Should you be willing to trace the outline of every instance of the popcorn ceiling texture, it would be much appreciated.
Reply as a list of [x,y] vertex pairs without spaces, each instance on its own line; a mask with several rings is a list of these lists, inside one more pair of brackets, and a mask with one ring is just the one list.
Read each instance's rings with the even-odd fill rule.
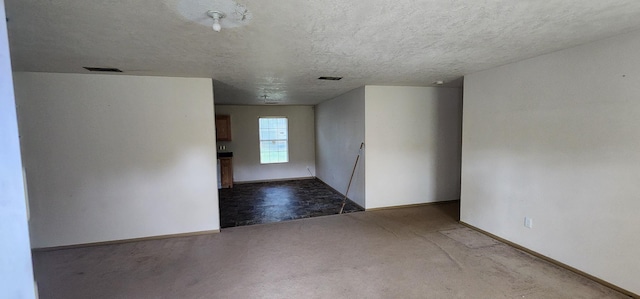
[[[281,0],[237,0],[254,15],[250,23],[241,27],[224,29],[219,33],[213,32],[209,26],[183,17],[178,8],[184,0],[94,1],[68,0],[45,1],[31,0],[5,0],[13,66],[15,71],[32,71],[86,73],[82,66],[116,67],[131,75],[146,75],[203,77],[214,78],[216,104],[261,104],[260,96],[266,94],[272,99],[288,104],[316,104],[363,85],[398,85],[429,86],[436,80],[450,81],[449,85],[460,85],[460,78],[467,74],[623,33],[640,28],[640,0],[491,1],[464,0],[436,1],[397,0],[311,1]],[[318,81],[318,76],[344,76],[343,80],[336,82]]]

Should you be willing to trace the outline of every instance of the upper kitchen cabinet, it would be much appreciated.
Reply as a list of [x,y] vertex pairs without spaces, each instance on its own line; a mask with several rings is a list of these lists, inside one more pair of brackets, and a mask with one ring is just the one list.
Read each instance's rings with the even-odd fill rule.
[[231,122],[230,115],[216,115],[215,121],[216,133],[216,140],[219,141],[230,141],[232,140],[231,135]]

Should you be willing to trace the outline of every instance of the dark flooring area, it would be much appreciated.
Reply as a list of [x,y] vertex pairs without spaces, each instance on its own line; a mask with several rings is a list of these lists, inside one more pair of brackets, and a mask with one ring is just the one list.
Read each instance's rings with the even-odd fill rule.
[[[219,190],[220,216],[221,227],[224,228],[284,221],[305,218],[338,214],[340,210],[344,197],[317,179],[309,179],[307,180],[299,180],[272,182],[237,184],[232,188]],[[350,213],[364,210],[349,199],[347,200],[343,213]]]

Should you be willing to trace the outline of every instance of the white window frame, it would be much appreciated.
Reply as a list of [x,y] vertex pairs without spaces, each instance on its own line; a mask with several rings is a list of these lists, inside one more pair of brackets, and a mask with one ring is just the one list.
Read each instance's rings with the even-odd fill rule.
[[[281,164],[290,162],[289,151],[289,122],[288,117],[282,116],[259,116],[258,119],[258,128],[260,164],[268,165],[269,164]],[[263,129],[261,126],[261,119],[284,119],[286,127],[286,138],[263,138]],[[268,152],[269,154],[282,152],[280,151],[263,151],[264,142],[271,142],[274,144],[277,142],[282,142],[284,141],[286,149],[285,156],[284,160],[278,158],[276,161],[268,160],[267,161],[263,160],[263,153]]]

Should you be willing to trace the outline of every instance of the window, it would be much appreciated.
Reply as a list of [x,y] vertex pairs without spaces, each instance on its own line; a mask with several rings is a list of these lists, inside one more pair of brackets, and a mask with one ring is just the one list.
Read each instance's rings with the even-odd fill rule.
[[281,117],[259,117],[259,124],[260,146],[260,164],[283,163],[288,162],[288,119]]

